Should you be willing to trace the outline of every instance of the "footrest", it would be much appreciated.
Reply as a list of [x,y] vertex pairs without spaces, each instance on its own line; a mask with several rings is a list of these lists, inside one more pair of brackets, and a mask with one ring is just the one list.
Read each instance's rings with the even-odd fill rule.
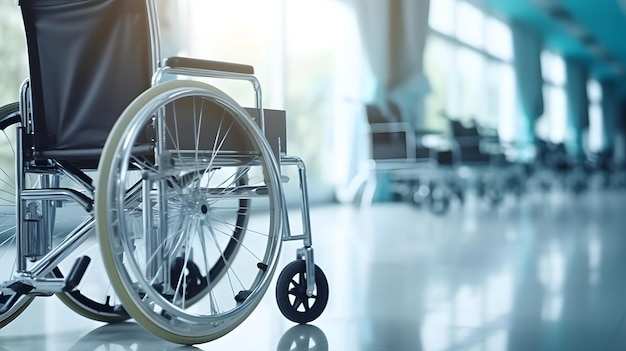
[[34,287],[32,284],[23,282],[24,281],[17,281],[7,286],[7,287],[11,289],[17,293],[17,294],[24,295],[30,293],[33,289],[34,291]]
[[89,256],[83,256],[77,259],[65,281],[65,285],[62,290],[65,291],[71,291],[75,289],[82,279],[91,260]]

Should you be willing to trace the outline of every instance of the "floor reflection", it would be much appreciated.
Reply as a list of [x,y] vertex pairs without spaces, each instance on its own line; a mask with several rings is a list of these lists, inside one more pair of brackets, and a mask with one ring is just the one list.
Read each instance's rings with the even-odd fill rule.
[[[0,332],[0,351],[63,350],[205,350],[210,351],[239,350],[316,351],[333,349],[345,351],[617,351],[626,350],[626,277],[623,273],[626,262],[626,215],[626,193],[600,193],[574,199],[566,195],[550,198],[529,198],[505,211],[465,208],[439,218],[404,204],[378,204],[366,209],[343,206],[313,207],[312,212],[313,230],[315,234],[316,261],[326,273],[331,291],[328,309],[311,325],[294,325],[281,315],[271,289],[250,317],[228,335],[209,343],[187,347],[165,342],[134,323],[104,326],[76,315],[55,299],[39,298],[16,320]],[[286,242],[281,262],[290,262],[298,245]]]
[[[71,346],[68,351],[124,350],[133,351],[192,351],[201,349],[194,346],[188,346],[171,343],[157,337],[134,322],[125,322],[121,323],[104,325],[88,333]],[[313,325],[296,325],[285,332],[277,343],[276,351],[329,351],[329,344],[326,336],[321,329]],[[9,351],[1,347],[0,347],[0,351]],[[208,347],[210,343],[201,346]]]
[[[365,261],[366,281],[363,305],[364,316],[359,323],[359,350],[481,350],[485,351],[572,350],[593,350],[610,342],[621,323],[624,303],[619,294],[626,286],[616,269],[626,256],[623,231],[626,226],[626,218],[619,214],[625,199],[623,195],[605,194],[590,196],[572,201],[529,201],[515,209],[500,213],[475,211],[457,214],[454,221],[431,221],[432,227],[415,215],[400,208],[392,208],[394,215],[387,213],[382,205],[377,208],[378,218],[368,217],[371,237],[361,232],[362,242],[371,245],[373,254]],[[419,226],[411,226],[397,218],[412,218]]]
[[124,323],[109,324],[98,328],[90,332],[78,340],[68,351],[124,350],[135,351],[172,351],[176,350],[183,351],[188,351],[201,350],[195,347],[176,344],[165,341],[150,333],[134,322],[122,322]]
[[277,347],[276,351],[328,351],[329,349],[328,341],[323,331],[314,325],[296,325],[285,332],[279,341]]

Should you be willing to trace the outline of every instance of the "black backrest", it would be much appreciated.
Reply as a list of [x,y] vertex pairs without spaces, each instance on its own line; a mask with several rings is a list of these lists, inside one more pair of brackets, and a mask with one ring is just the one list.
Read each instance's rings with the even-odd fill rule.
[[35,131],[35,148],[39,151],[95,149],[102,148],[113,125],[121,113],[131,101],[143,91],[150,87],[151,67],[149,22],[145,0],[20,0],[21,7],[27,38]]

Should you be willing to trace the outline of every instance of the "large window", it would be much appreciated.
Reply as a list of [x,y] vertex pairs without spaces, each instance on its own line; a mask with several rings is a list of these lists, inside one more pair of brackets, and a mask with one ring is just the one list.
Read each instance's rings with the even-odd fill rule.
[[27,76],[28,66],[26,51],[26,42],[19,8],[14,1],[0,1],[0,13],[2,13],[2,20],[0,20],[0,62],[2,62],[2,68],[0,71],[0,105],[2,105],[16,101],[18,98],[20,85]]
[[[311,199],[327,200],[332,197],[337,175],[349,163],[351,146],[345,136],[353,126],[345,121],[354,118],[346,105],[360,106],[361,99],[356,91],[362,90],[364,75],[359,74],[359,62],[363,61],[356,18],[352,10],[340,0],[324,0],[309,2],[294,0],[158,0],[161,29],[161,49],[164,56],[181,55],[253,65],[263,88],[264,107],[287,110],[288,154],[300,156],[306,163]],[[4,69],[0,71],[0,104],[17,101],[19,84],[27,77],[26,45],[18,6],[12,1],[2,1],[0,7],[3,19],[0,23],[0,56]],[[253,90],[247,82],[211,81],[246,107],[254,104]],[[285,172],[296,172],[288,167]],[[297,186],[293,180],[288,186]]]
[[483,127],[499,130],[501,139],[512,140],[515,132],[515,77],[512,65],[513,54],[510,28],[503,22],[487,14],[479,8],[463,0],[438,0],[431,2],[429,21],[431,31],[425,51],[425,70],[431,84],[432,93],[426,98],[426,113],[425,128],[446,131],[448,127],[448,118],[459,120],[466,124],[475,123]]
[[566,74],[565,63],[562,57],[550,51],[543,51],[541,57],[541,61],[544,84],[543,92],[544,98],[544,113],[539,119],[536,124],[536,133],[539,138],[557,144],[564,143],[567,135],[567,98],[565,90]]
[[[474,6],[465,1],[456,1],[456,9],[455,36],[462,42],[479,49],[483,49],[485,42],[485,18],[486,18],[483,12]],[[435,4],[438,1],[434,1]]]
[[[300,156],[307,163],[310,186],[314,188],[310,193],[313,198],[321,195],[327,198],[331,196],[338,172],[349,163],[351,145],[344,143],[348,138],[340,136],[351,133],[344,128],[350,113],[343,113],[346,104],[358,105],[355,92],[361,90],[363,77],[359,75],[359,64],[363,59],[360,52],[358,27],[353,10],[339,0],[325,0],[310,2],[295,0],[236,0],[228,1],[206,0],[176,1],[183,10],[186,26],[182,31],[187,34],[185,51],[192,56],[224,61],[239,62],[253,65],[263,88],[264,105],[269,108],[287,110],[288,154]],[[251,105],[253,101],[249,86],[241,83],[228,84],[220,83],[220,87],[233,96],[244,105]]]
[[[0,1],[0,12],[2,15],[0,22],[0,62],[2,62],[2,69],[0,69],[0,107],[18,100],[20,85],[28,75],[28,64],[26,50],[26,41],[19,7],[15,3],[15,1]],[[9,188],[13,178],[14,159],[12,153],[14,148],[9,144],[14,143],[15,132],[12,128],[8,128],[5,132],[7,137],[0,137],[0,170],[5,174],[0,176],[3,180],[0,185],[0,193],[4,193],[4,196],[0,196],[0,205],[8,205],[12,204],[10,193],[5,189]]]

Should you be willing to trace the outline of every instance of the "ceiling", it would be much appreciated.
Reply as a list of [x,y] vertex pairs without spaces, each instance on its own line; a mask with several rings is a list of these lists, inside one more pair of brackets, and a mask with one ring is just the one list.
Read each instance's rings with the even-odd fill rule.
[[482,0],[478,2],[492,13],[505,19],[521,21],[528,24],[544,36],[544,43],[546,47],[566,57],[575,57],[586,60],[589,64],[591,74],[594,78],[603,79],[612,79],[623,81],[626,88],[626,0]]

